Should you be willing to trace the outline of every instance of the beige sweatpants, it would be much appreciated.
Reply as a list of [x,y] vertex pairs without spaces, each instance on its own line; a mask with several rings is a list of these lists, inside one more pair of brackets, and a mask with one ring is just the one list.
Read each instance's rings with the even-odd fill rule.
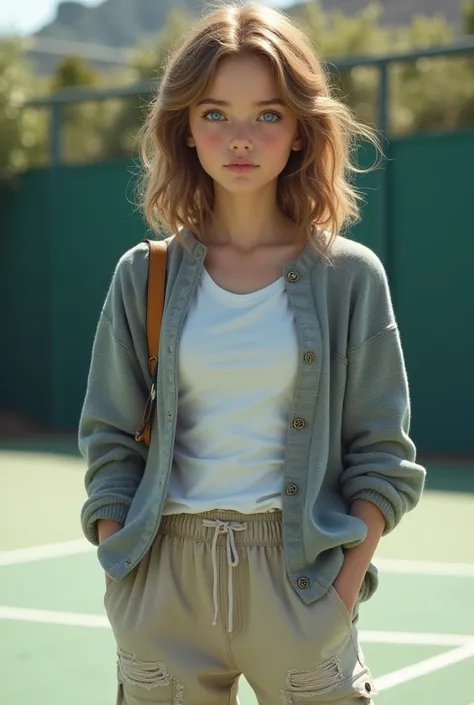
[[356,624],[333,588],[315,604],[305,605],[294,591],[286,575],[283,552],[281,512],[245,515],[229,511],[215,511],[197,515],[182,514],[164,517],[154,544],[136,569],[120,582],[112,582],[106,592],[105,605],[118,647],[118,686],[117,705],[165,704],[170,705],[236,705],[238,680],[243,673],[261,705],[369,705],[375,690],[372,677],[365,664],[358,641]]

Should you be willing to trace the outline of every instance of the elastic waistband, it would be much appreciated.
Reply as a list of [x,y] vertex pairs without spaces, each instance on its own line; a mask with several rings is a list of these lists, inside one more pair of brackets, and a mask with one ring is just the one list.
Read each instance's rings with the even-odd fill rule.
[[[179,514],[167,515],[162,518],[158,534],[163,535],[185,537],[212,543],[215,535],[215,528],[204,524],[205,520],[216,520],[232,524],[240,524],[245,525],[245,530],[234,532],[236,546],[269,545],[277,546],[282,544],[282,512],[278,510],[253,514],[244,514],[230,510],[214,510],[208,512],[193,514]],[[222,533],[218,538],[217,544],[226,544],[226,536]]]

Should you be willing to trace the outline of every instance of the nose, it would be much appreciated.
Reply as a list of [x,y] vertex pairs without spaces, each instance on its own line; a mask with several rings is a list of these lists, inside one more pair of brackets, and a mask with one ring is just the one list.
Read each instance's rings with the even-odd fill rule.
[[250,138],[241,131],[235,134],[234,134],[230,142],[230,148],[233,152],[250,151],[253,147]]

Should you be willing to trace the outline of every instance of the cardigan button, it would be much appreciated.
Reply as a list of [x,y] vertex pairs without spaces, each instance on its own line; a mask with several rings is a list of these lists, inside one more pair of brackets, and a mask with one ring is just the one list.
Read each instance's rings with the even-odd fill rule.
[[306,577],[302,577],[297,580],[297,586],[301,589],[306,589],[309,587],[310,583],[309,579]]

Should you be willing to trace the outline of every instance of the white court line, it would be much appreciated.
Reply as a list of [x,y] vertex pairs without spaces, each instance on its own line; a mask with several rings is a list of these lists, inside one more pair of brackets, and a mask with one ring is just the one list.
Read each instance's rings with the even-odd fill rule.
[[401,560],[395,559],[375,559],[374,563],[382,573],[391,573],[419,575],[444,576],[465,577],[474,577],[474,564],[466,563],[456,563],[428,561]]
[[435,633],[424,633],[389,631],[361,630],[359,634],[361,641],[365,643],[377,644],[404,645],[448,646],[456,647],[461,645],[474,643],[474,635],[451,634]]
[[379,691],[386,690],[439,670],[446,667],[474,657],[474,639],[469,643],[455,649],[424,660],[420,662],[400,669],[375,679],[376,683],[376,687]]
[[77,613],[53,611],[12,607],[4,606],[0,606],[0,619],[17,621],[21,621],[69,626],[75,626],[99,628],[110,628],[109,621],[105,616],[81,613]]
[[[109,622],[105,616],[92,614],[34,609],[6,606],[0,606],[0,619],[18,621],[24,621],[49,624],[58,624],[68,626],[76,626],[109,628]],[[459,634],[413,633],[407,632],[360,630],[360,639],[364,643],[412,645],[449,646],[474,646],[474,636]]]
[[[474,577],[474,563],[453,563],[426,561],[387,559],[376,558],[374,562],[381,573],[390,573],[412,575],[419,575],[465,577]],[[85,539],[68,541],[12,550],[0,551],[0,567],[54,558],[87,553],[97,549]]]
[[85,539],[75,540],[12,550],[0,551],[0,566],[12,565],[32,562],[45,559],[63,557],[85,553],[96,549]]

